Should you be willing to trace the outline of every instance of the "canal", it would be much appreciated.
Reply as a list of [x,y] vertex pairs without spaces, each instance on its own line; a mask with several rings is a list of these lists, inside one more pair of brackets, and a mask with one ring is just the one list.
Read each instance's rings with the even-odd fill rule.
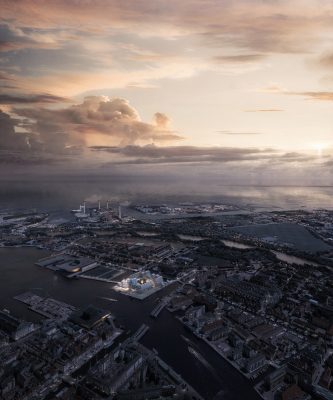
[[[168,287],[143,301],[136,300],[118,293],[112,290],[111,284],[83,279],[69,280],[51,271],[33,265],[40,258],[46,256],[47,252],[33,248],[0,248],[0,306],[9,310],[14,314],[31,321],[37,321],[41,318],[30,310],[23,304],[13,299],[17,294],[30,290],[43,296],[50,296],[78,307],[82,307],[91,304],[110,310],[115,316],[118,323],[124,326],[125,331],[130,330],[134,332],[144,322],[151,328],[141,341],[147,347],[156,349],[162,359],[166,362],[203,396],[208,400],[216,399],[231,400],[245,399],[250,400],[259,400],[259,396],[253,389],[247,380],[206,344],[184,328],[182,324],[167,310],[163,310],[157,319],[152,319],[149,315],[160,297],[174,288]],[[188,340],[202,356],[204,360],[197,358],[188,351]],[[102,298],[113,298],[119,301],[109,301]]]

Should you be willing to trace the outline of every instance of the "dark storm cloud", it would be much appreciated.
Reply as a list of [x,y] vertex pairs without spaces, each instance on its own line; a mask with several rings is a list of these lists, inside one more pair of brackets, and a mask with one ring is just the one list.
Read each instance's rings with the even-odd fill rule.
[[8,114],[0,110],[0,164],[16,164],[29,165],[50,164],[57,160],[47,155],[42,152],[42,146],[34,135],[32,135],[27,132],[17,132],[15,128],[21,125],[21,121],[20,120],[13,118]]
[[23,150],[28,149],[28,139],[26,135],[21,133],[16,133],[15,130],[16,121],[8,114],[0,110],[0,149],[9,150]]
[[276,150],[268,148],[264,149],[254,148],[213,147],[178,146],[160,147],[152,145],[144,146],[131,146],[119,147],[95,146],[91,148],[94,151],[109,153],[117,156],[109,163],[128,164],[151,164],[204,163],[263,162],[269,161],[278,164],[295,163],[299,162],[304,163],[316,160],[316,157],[295,152],[287,153],[280,153]]
[[71,101],[67,98],[62,97],[46,93],[29,95],[4,94],[0,94],[0,104],[20,104],[51,103],[68,102]]
[[281,162],[302,162],[304,163],[313,161],[317,160],[317,156],[310,155],[296,152],[289,152],[283,154],[278,157],[278,161]]
[[58,145],[57,150],[59,151],[48,151],[52,147],[49,142],[49,146],[42,142],[40,137],[33,133],[23,130],[26,126],[30,126],[28,121],[11,117],[10,115],[0,110],[0,164],[31,165],[50,165],[56,163],[56,164],[71,161],[73,156],[78,156],[80,149],[73,147],[64,147],[63,141],[61,146]]
[[62,162],[65,160],[56,159],[53,157],[48,157],[44,155],[38,153],[22,151],[17,151],[1,150],[0,148],[0,164],[3,168],[6,165],[10,166],[11,165],[19,166],[23,166],[21,167],[28,166],[50,165]]
[[140,164],[145,163],[177,163],[200,162],[227,162],[253,160],[263,157],[267,157],[269,153],[274,153],[274,150],[270,149],[243,148],[211,147],[179,146],[159,147],[152,145],[136,146],[117,147],[95,146],[91,149],[95,151],[102,151],[128,158],[125,161],[121,160],[120,162],[136,163]]

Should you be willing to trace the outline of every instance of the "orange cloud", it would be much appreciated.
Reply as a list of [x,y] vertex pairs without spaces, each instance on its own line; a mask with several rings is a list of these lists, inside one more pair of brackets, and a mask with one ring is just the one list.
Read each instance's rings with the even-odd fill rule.
[[267,52],[277,52],[288,53],[309,52],[312,45],[328,31],[332,30],[332,16],[333,5],[329,2],[321,3],[319,8],[317,1],[305,0],[264,2],[257,0],[223,1],[207,0],[203,3],[196,0],[179,1],[175,0],[130,0],[126,1],[110,0],[106,2],[101,0],[89,1],[59,0],[48,1],[38,0],[27,0],[7,1],[3,0],[1,5],[2,17],[21,27],[29,26],[39,29],[62,28],[84,30],[92,35],[98,35],[106,31],[125,28],[142,35],[168,37],[191,34],[199,35],[208,44],[218,48],[230,44],[243,48],[249,48]]
[[115,144],[133,144],[138,141],[153,142],[181,140],[181,137],[171,130],[168,117],[160,113],[155,114],[153,123],[143,122],[135,108],[131,106],[127,100],[120,98],[110,98],[103,96],[90,96],[85,98],[82,103],[59,109],[35,108],[16,108],[12,110],[19,116],[25,118],[26,122],[22,125],[30,134],[35,139],[34,144],[43,149],[50,152],[61,153],[67,148],[82,146],[86,144],[107,144],[111,141]]

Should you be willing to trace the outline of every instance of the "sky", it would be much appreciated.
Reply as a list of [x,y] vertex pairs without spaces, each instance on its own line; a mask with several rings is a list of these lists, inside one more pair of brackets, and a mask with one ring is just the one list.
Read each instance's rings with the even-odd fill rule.
[[333,0],[127,0],[0,0],[0,175],[13,175],[17,172],[32,177],[50,173],[92,171],[103,174],[119,171],[128,173],[163,174],[167,173],[203,176],[213,174],[229,181],[284,184],[333,185],[333,46]]

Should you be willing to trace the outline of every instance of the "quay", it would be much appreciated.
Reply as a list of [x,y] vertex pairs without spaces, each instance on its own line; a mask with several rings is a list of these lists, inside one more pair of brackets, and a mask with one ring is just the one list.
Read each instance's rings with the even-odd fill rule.
[[158,316],[166,306],[167,304],[167,302],[165,301],[160,302],[155,308],[154,308],[150,314],[151,317],[153,318],[157,318]]
[[149,326],[145,325],[147,324],[142,324],[138,330],[136,331],[132,337],[132,340],[139,341],[146,333],[149,329]]

